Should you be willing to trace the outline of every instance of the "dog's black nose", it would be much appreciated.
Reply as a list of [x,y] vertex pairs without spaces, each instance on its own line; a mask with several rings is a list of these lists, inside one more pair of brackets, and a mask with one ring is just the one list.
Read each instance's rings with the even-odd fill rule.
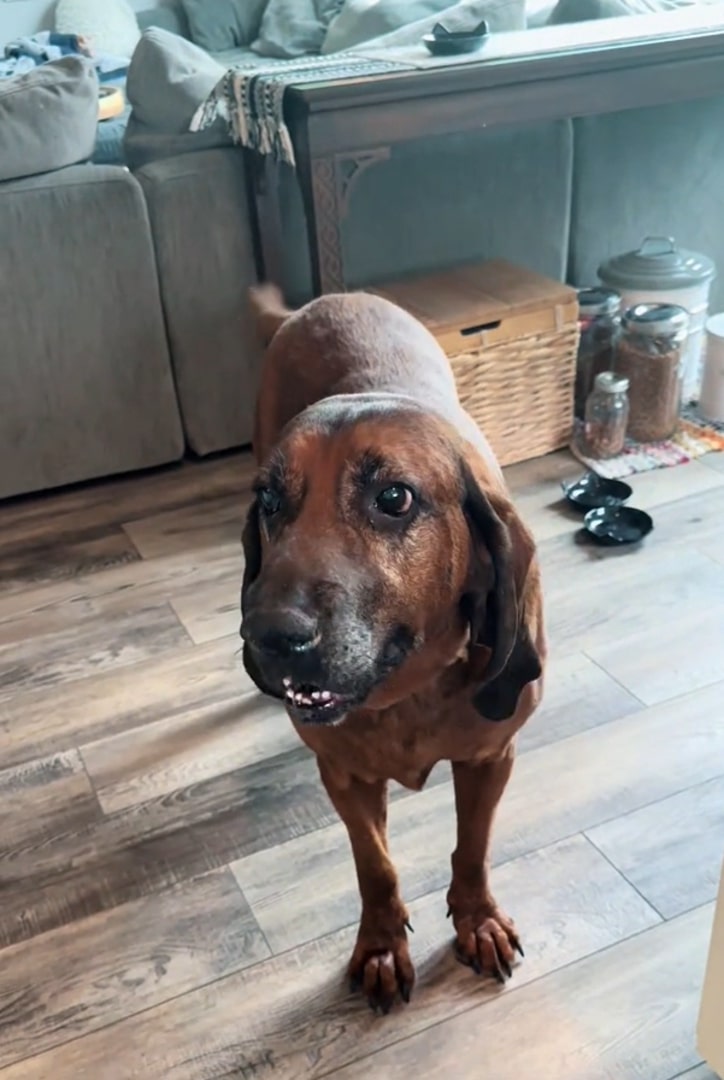
[[270,611],[252,611],[244,620],[241,627],[241,636],[249,644],[259,651],[279,659],[285,659],[304,656],[312,652],[320,642],[320,636],[316,620],[297,608],[286,607]]

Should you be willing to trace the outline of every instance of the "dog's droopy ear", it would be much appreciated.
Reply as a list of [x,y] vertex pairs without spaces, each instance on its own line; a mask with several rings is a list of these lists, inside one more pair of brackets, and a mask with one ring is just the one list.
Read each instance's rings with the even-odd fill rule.
[[255,499],[249,509],[242,534],[242,543],[245,561],[242,585],[241,598],[243,612],[245,594],[248,588],[258,576],[261,569],[261,541],[258,504]]
[[276,286],[270,283],[265,283],[249,288],[249,301],[253,317],[255,321],[257,337],[265,349],[269,344],[279,328],[286,320],[292,312],[286,305],[281,290]]
[[525,582],[533,555],[533,544],[511,507],[508,513],[499,512],[494,503],[481,489],[467,464],[462,461],[462,475],[464,491],[464,511],[471,537],[471,561],[468,586],[464,598],[464,609],[470,624],[471,653],[478,646],[485,646],[490,652],[480,688],[474,694],[474,705],[484,718],[502,722],[514,713],[520,694],[525,685],[538,679],[542,672],[541,662],[524,621],[523,600]]

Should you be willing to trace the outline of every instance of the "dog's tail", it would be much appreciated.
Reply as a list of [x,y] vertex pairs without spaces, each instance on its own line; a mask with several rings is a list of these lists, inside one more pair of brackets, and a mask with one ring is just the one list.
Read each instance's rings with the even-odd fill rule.
[[262,283],[249,289],[249,297],[252,314],[256,324],[257,335],[261,343],[265,347],[269,344],[279,328],[293,312],[286,305],[282,292],[277,286],[271,283]]

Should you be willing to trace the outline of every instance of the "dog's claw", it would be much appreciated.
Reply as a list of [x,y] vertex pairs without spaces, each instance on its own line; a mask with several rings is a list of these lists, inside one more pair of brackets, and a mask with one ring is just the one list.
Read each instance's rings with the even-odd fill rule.
[[452,909],[448,906],[446,917],[448,919],[452,917]]
[[482,974],[482,968],[480,963],[477,958],[473,958],[470,962],[470,966],[476,975],[481,976]]
[[410,919],[406,919],[404,924],[406,928],[410,933],[414,933],[414,929],[411,924],[409,920]]
[[524,959],[525,955],[522,945],[517,937],[511,937],[511,943],[513,947],[519,954]]
[[511,978],[513,973],[510,965],[506,959],[502,957],[499,957],[499,962],[502,969],[507,978]]
[[405,1004],[409,1004],[411,995],[411,989],[410,985],[406,982],[402,982],[400,986],[400,992],[402,1000]]

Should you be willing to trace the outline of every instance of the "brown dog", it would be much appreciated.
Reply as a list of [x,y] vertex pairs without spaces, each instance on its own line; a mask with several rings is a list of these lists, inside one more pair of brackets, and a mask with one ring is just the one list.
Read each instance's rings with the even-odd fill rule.
[[457,836],[448,900],[461,960],[504,981],[520,946],[512,921],[501,911],[490,892],[488,862],[492,818],[513,767],[515,734],[540,702],[545,645],[540,584],[533,540],[514,510],[489,444],[459,404],[450,365],[434,338],[417,320],[386,300],[366,294],[326,295],[292,314],[272,286],[263,286],[252,297],[266,350],[258,400],[254,450],[261,467],[243,538],[246,561],[241,600],[245,668],[260,689],[284,701],[298,734],[317,756],[322,780],[349,833],[362,899],[361,923],[349,970],[353,984],[363,987],[372,1006],[388,1011],[398,991],[407,1002],[415,978],[406,938],[408,919],[386,840],[387,781],[420,790],[437,761],[452,762],[457,814]]

